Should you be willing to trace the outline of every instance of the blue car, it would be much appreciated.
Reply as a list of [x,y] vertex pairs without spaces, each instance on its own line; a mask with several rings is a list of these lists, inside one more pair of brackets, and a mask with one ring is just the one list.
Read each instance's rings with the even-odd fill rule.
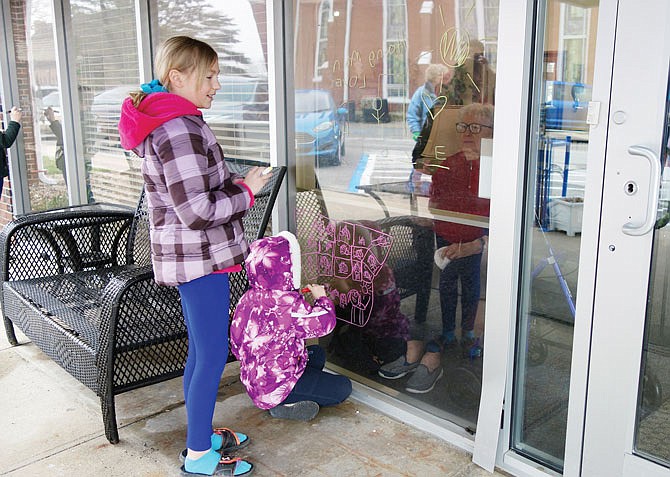
[[592,87],[586,84],[574,82],[552,81],[548,81],[546,85],[544,109],[545,117],[545,125],[547,129],[575,131],[585,131],[589,129],[586,120],[588,109],[588,104],[592,96]]
[[323,90],[295,90],[296,153],[298,157],[314,157],[318,165],[339,165],[342,157],[345,153],[344,128],[347,112],[346,108],[337,108],[330,92]]

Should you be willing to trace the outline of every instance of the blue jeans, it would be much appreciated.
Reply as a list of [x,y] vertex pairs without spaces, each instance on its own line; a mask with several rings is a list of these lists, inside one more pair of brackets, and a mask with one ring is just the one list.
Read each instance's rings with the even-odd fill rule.
[[184,374],[183,386],[187,416],[187,447],[195,451],[205,451],[211,448],[212,422],[219,384],[228,356],[229,294],[229,274],[211,274],[183,284],[178,287],[182,302],[182,308],[188,332],[188,354]]
[[315,401],[321,406],[329,406],[338,404],[342,402],[351,394],[352,388],[352,384],[348,377],[333,374],[323,371],[326,360],[326,355],[324,349],[317,345],[312,345],[307,348],[309,357],[308,362],[303,374],[299,379],[291,392],[283,402],[282,404],[288,404],[300,401]]
[[[461,332],[472,331],[474,327],[481,290],[481,264],[482,254],[480,253],[451,261],[440,274],[439,285],[442,319],[443,328],[441,336],[446,337],[447,332],[453,332],[455,328],[456,311],[459,297],[458,286],[459,280],[461,287]],[[450,245],[448,241],[438,236],[437,241],[438,248]]]

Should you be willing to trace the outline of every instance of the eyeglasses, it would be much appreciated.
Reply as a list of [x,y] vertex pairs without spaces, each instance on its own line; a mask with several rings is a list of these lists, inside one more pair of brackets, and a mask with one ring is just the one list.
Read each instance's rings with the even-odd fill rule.
[[470,124],[462,122],[459,122],[455,124],[457,133],[465,133],[469,129],[472,134],[480,134],[482,129],[483,128],[487,128],[491,129],[493,127],[477,123],[472,123]]

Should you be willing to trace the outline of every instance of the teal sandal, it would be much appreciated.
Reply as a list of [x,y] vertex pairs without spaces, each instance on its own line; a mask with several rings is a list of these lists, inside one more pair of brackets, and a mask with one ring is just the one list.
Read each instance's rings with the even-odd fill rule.
[[181,476],[201,475],[228,476],[240,477],[250,475],[253,471],[254,467],[251,463],[240,458],[231,458],[223,456],[210,448],[210,451],[199,459],[193,460],[187,458],[181,468]]
[[[249,438],[246,434],[235,432],[228,428],[214,428],[211,438],[212,449],[224,455],[227,455],[235,452],[248,446],[250,442]],[[180,462],[184,462],[187,455],[187,449],[184,449],[179,456]]]

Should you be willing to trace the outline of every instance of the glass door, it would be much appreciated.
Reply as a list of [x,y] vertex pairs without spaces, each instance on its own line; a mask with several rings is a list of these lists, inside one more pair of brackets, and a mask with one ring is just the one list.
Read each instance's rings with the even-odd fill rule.
[[578,297],[577,288],[579,275],[587,168],[593,167],[589,149],[593,149],[591,124],[588,115],[596,73],[596,46],[601,10],[599,1],[582,2],[548,0],[535,3],[534,43],[530,99],[530,116],[525,166],[525,194],[520,258],[519,301],[517,306],[516,341],[513,388],[511,394],[510,448],[517,454],[558,472],[564,471],[573,348]]
[[600,231],[598,246],[590,360],[583,446],[582,475],[670,476],[670,347],[670,332],[667,315],[670,293],[669,232],[668,161],[668,98],[670,38],[667,28],[670,6],[663,0],[644,2],[620,0],[618,8],[611,99],[609,110],[607,143]]

